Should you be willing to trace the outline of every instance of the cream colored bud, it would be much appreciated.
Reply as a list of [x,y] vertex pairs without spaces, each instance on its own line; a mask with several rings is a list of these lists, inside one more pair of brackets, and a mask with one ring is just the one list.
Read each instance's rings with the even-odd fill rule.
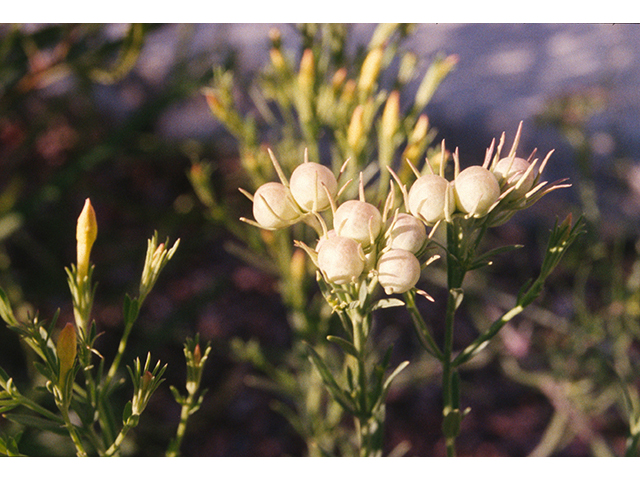
[[423,223],[414,216],[404,213],[399,213],[389,232],[389,238],[387,244],[390,248],[405,250],[415,254],[421,250],[427,239],[426,229]]
[[296,222],[300,215],[296,207],[290,198],[288,189],[280,183],[273,182],[269,182],[259,187],[254,195],[253,208],[253,212],[256,222],[265,228],[282,228]]
[[382,218],[380,212],[374,205],[358,200],[349,200],[340,205],[335,211],[333,223],[335,229],[338,235],[351,238],[362,244],[364,248],[372,243],[379,234],[382,228]]
[[303,210],[308,211],[322,211],[330,206],[330,199],[327,193],[334,199],[338,189],[337,181],[332,171],[325,166],[317,163],[309,162],[300,164],[293,172],[290,179],[290,189],[294,199]]
[[454,186],[457,208],[465,213],[471,213],[475,216],[479,217],[487,214],[491,206],[497,201],[500,194],[500,188],[498,182],[492,172],[480,166],[471,166],[459,173],[454,182]]
[[365,260],[361,245],[353,239],[340,236],[331,236],[323,239],[318,249],[318,265],[326,277],[328,281],[338,284],[343,284],[348,283],[359,277],[362,273],[365,265]]
[[85,201],[83,209],[77,221],[76,237],[77,243],[77,273],[78,279],[84,279],[88,273],[91,249],[97,237],[97,222],[95,212],[92,206],[89,197]]
[[447,190],[450,184],[446,179],[438,175],[432,174],[425,174],[417,179],[410,188],[408,195],[408,208],[411,214],[427,223],[428,225],[432,225],[441,220],[448,217],[455,210],[455,201],[453,195],[447,195]]
[[398,249],[393,249],[384,253],[379,259],[377,268],[378,274],[378,281],[388,295],[403,293],[414,287],[417,283],[420,277],[420,264],[417,258],[409,251]]
[[[529,168],[531,164],[527,160],[517,157],[508,157],[500,160],[494,167],[493,172],[500,184],[503,185],[503,191],[518,184]],[[521,197],[532,188],[536,175],[535,167],[530,172],[526,174],[526,178],[522,182],[511,194],[517,197]]]

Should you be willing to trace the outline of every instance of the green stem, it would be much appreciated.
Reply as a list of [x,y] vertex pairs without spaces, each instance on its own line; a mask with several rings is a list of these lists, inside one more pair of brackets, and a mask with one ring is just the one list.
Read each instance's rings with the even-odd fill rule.
[[188,421],[195,402],[195,396],[190,393],[186,401],[182,406],[179,425],[176,431],[176,435],[167,450],[166,455],[168,457],[177,457],[180,453],[180,447],[184,438]]
[[126,323],[123,335],[120,341],[117,352],[106,376],[104,380],[103,385],[108,387],[111,382],[114,378],[116,374],[125,351],[128,338],[132,330],[132,327],[135,322],[134,321],[130,321]]
[[77,456],[82,457],[86,457],[87,453],[83,445],[75,427],[71,422],[68,412],[68,408],[64,405],[60,405],[60,410],[64,419],[65,425],[76,448]]
[[[372,402],[369,398],[369,388],[366,364],[367,357],[366,342],[371,320],[371,315],[354,310],[350,314],[353,326],[353,341],[357,355],[355,366],[356,370],[356,384],[357,388],[356,395],[358,411],[354,420],[359,442],[359,455],[363,457],[380,456],[382,448],[381,442],[382,436],[381,431],[383,427],[384,418],[379,418],[384,410],[384,402]],[[381,407],[374,407],[375,403],[380,403]]]
[[453,362],[454,323],[456,312],[461,300],[462,292],[461,288],[466,271],[464,264],[461,260],[467,256],[464,250],[465,238],[461,238],[459,225],[448,223],[447,228],[447,279],[449,292],[447,300],[445,319],[445,328],[444,345],[442,355],[443,377],[443,433],[445,437],[447,456],[456,456],[455,441],[458,434],[460,417],[459,408],[459,393],[458,388],[454,388],[454,375],[458,374]]
[[105,455],[110,457],[116,455],[119,451],[121,445],[129,431],[134,425],[130,422],[125,423],[122,428],[118,435],[112,444],[106,452]]

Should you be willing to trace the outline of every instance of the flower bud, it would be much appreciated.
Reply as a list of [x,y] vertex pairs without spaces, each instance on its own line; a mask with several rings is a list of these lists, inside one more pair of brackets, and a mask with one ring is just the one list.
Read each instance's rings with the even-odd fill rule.
[[97,237],[97,224],[95,212],[91,204],[90,199],[87,198],[82,211],[77,221],[76,237],[77,243],[77,273],[78,279],[84,279],[88,273],[90,254],[93,245]]
[[337,181],[332,171],[325,166],[317,163],[308,162],[300,165],[293,171],[290,180],[290,190],[295,200],[302,209],[306,211],[320,211],[330,207],[330,201],[327,192],[334,198],[338,190]]
[[65,381],[67,374],[73,367],[76,358],[77,352],[76,333],[74,325],[68,322],[60,333],[56,346],[57,353],[59,361],[59,378],[61,383]]
[[293,201],[290,199],[288,189],[280,183],[273,182],[269,182],[259,187],[254,195],[253,208],[253,214],[256,222],[265,228],[281,228],[289,225],[295,222],[299,217],[299,213]]
[[333,223],[336,231],[338,235],[353,239],[360,243],[365,247],[371,244],[379,234],[382,228],[382,219],[379,210],[373,205],[363,201],[357,200],[349,200],[340,205],[335,211]]
[[350,147],[354,150],[358,150],[364,136],[364,125],[363,123],[364,109],[362,105],[358,105],[354,110],[348,127],[347,134],[347,141]]
[[370,51],[365,58],[361,70],[360,77],[358,83],[358,89],[368,95],[373,88],[378,77],[381,69],[384,52],[383,48],[379,47]]
[[454,186],[457,208],[465,213],[471,213],[475,216],[482,216],[487,214],[491,206],[497,201],[500,194],[500,188],[498,182],[493,174],[488,170],[480,166],[475,165],[467,168],[458,174],[454,182]]
[[403,293],[414,287],[417,283],[420,277],[420,264],[417,258],[409,251],[398,249],[393,249],[384,253],[379,259],[377,268],[378,274],[378,280],[380,284],[384,289],[386,294]]
[[408,251],[414,254],[421,250],[427,240],[427,236],[424,224],[414,216],[404,213],[399,213],[389,232],[389,238],[387,244],[391,249],[399,249]]
[[351,282],[362,274],[365,262],[364,256],[361,245],[353,239],[340,236],[331,236],[323,239],[318,249],[318,265],[326,277],[328,281],[338,284],[343,284]]
[[[507,157],[500,160],[493,169],[493,173],[500,184],[503,185],[503,191],[517,184],[525,174],[531,165],[527,160],[517,157]],[[533,185],[536,175],[535,169],[531,169],[522,182],[512,193],[515,197],[521,197],[529,191]]]
[[444,178],[438,175],[432,174],[427,174],[418,178],[411,187],[408,194],[408,207],[411,214],[425,221],[428,225],[432,225],[448,216],[454,210],[455,205],[453,196],[446,193],[450,183]]

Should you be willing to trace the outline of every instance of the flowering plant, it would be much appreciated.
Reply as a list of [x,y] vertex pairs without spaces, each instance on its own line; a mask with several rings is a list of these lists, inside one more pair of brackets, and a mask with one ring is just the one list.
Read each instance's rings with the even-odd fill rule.
[[[159,362],[152,364],[150,352],[144,362],[138,357],[131,367],[127,366],[133,389],[131,400],[119,408],[113,405],[112,396],[124,381],[119,367],[127,347],[128,339],[146,298],[158,279],[160,273],[177,251],[179,240],[169,248],[167,242],[158,244],[157,233],[149,241],[137,297],[125,296],[123,307],[124,330],[117,351],[109,363],[106,356],[96,350],[95,341],[99,334],[91,315],[93,300],[96,290],[92,277],[94,267],[90,262],[90,254],[97,235],[97,220],[91,201],[87,199],[77,222],[77,263],[66,270],[73,303],[75,323],[68,323],[56,334],[57,318],[53,318],[48,326],[36,316],[26,319],[18,319],[12,309],[7,294],[0,289],[0,315],[10,329],[17,333],[38,358],[34,365],[45,381],[44,387],[53,398],[57,411],[52,411],[46,404],[19,390],[12,377],[0,367],[0,411],[4,417],[19,425],[52,432],[69,437],[78,456],[96,455],[105,456],[116,456],[121,454],[123,444],[131,429],[135,428],[151,397],[164,380],[163,375],[167,367]],[[210,351],[208,345],[203,352],[197,338],[187,340],[185,347],[188,374],[186,399],[173,387],[174,396],[182,408],[181,420],[175,437],[170,444],[167,455],[173,456],[178,454],[189,416],[199,408],[203,394],[198,394],[202,370]],[[18,436],[3,435],[0,439],[0,453],[7,455],[20,455]]]
[[[389,363],[390,350],[381,361],[366,346],[373,327],[373,313],[376,309],[405,305],[411,314],[421,343],[427,352],[442,364],[443,376],[443,430],[448,454],[455,455],[455,442],[464,412],[460,410],[459,367],[468,361],[490,341],[507,322],[519,313],[539,295],[547,278],[581,230],[581,220],[573,226],[570,216],[553,230],[539,276],[521,289],[515,306],[454,357],[453,340],[455,314],[463,299],[463,281],[467,272],[490,264],[494,256],[513,247],[502,247],[479,255],[477,251],[486,229],[505,223],[518,211],[528,207],[551,191],[570,186],[560,181],[549,184],[540,178],[551,153],[539,164],[533,153],[528,160],[516,156],[522,123],[508,155],[501,157],[505,134],[496,148],[494,142],[488,149],[482,166],[471,166],[461,171],[458,152],[453,153],[453,180],[446,180],[447,156],[443,141],[437,174],[428,159],[422,173],[409,163],[417,179],[408,190],[394,171],[388,168],[400,191],[399,195],[391,181],[386,201],[380,208],[366,201],[366,185],[361,172],[359,179],[358,198],[340,202],[340,197],[352,180],[348,179],[338,188],[346,164],[341,167],[337,177],[325,166],[305,160],[287,179],[275,156],[269,153],[281,183],[271,182],[259,187],[254,195],[242,191],[253,203],[254,220],[241,219],[262,229],[275,230],[303,221],[317,232],[318,237],[316,245],[295,241],[308,255],[317,269],[317,280],[326,301],[341,320],[343,336],[328,336],[327,340],[339,346],[351,361],[346,363],[345,378],[339,378],[319,354],[309,345],[310,357],[335,401],[354,417],[360,456],[381,455],[385,397],[392,380],[409,362],[403,362],[385,378]],[[416,287],[424,269],[440,256],[428,254],[436,244],[443,250],[447,266],[447,302],[444,345],[439,347],[416,306],[415,295],[419,294],[431,300],[431,296]],[[446,228],[446,239],[440,244],[433,239],[438,228]],[[405,302],[388,296],[402,294]],[[380,297],[380,288],[386,296]]]

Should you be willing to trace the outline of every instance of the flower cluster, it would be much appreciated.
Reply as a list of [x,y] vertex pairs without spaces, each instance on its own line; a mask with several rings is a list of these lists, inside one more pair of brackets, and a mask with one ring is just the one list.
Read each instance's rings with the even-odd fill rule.
[[[464,221],[493,226],[504,223],[517,211],[529,206],[551,190],[568,186],[559,182],[549,185],[539,179],[552,151],[539,164],[534,152],[526,160],[515,155],[521,131],[521,124],[511,151],[503,158],[504,133],[494,154],[495,141],[487,151],[483,164],[471,166],[461,170],[457,151],[453,153],[454,166],[453,179],[448,180],[445,175],[447,159],[443,143],[439,173],[434,171],[428,160],[425,165],[426,170],[423,174],[410,164],[417,178],[408,190],[394,172],[390,171],[402,193],[404,212],[395,207],[396,194],[393,182],[386,202],[382,208],[366,201],[362,175],[360,179],[359,198],[338,202],[349,180],[340,189],[338,180],[330,169],[307,159],[292,172],[290,180],[286,178],[274,155],[270,152],[273,164],[280,178],[280,183],[270,182],[259,187],[254,195],[244,192],[253,202],[254,220],[241,219],[264,229],[278,229],[302,221],[314,227],[319,237],[314,249],[301,242],[295,243],[307,251],[325,280],[331,285],[345,285],[358,282],[364,278],[375,278],[387,294],[405,293],[416,286],[422,270],[434,257],[421,264],[420,260],[426,252],[430,237],[442,222]],[[429,236],[425,227],[431,227]]]

